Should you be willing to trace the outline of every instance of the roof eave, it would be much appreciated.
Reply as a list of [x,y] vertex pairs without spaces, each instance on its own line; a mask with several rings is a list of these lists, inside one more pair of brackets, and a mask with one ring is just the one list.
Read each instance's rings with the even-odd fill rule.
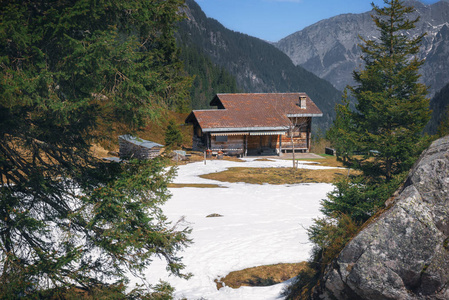
[[284,130],[286,131],[288,130],[288,126],[279,126],[277,127],[236,127],[216,128],[202,128],[203,133],[204,132],[222,132],[249,131],[271,131],[269,130],[276,131],[280,131]]
[[322,117],[323,115],[322,113],[318,114],[314,114],[310,113],[312,114],[287,114],[287,117],[314,117]]

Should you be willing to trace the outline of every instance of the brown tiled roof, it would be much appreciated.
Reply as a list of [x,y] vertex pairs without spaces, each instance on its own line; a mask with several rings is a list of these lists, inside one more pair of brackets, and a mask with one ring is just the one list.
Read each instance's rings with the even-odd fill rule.
[[[211,101],[211,105],[218,107],[220,109],[202,110],[194,110],[185,122],[191,122],[194,117],[201,127],[203,131],[214,131],[218,130],[222,131],[235,130],[277,130],[286,129],[292,124],[287,117],[293,117],[322,116],[322,113],[310,98],[304,93],[246,93],[241,94],[217,94],[215,98]],[[302,108],[298,105],[300,96],[306,96],[306,108]]]

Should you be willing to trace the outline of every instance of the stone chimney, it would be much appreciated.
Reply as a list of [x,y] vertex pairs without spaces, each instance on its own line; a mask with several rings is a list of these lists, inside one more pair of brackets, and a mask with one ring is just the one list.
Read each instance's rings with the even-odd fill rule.
[[306,101],[307,97],[305,95],[301,95],[300,97],[299,95],[299,104],[300,108],[305,109],[306,109]]

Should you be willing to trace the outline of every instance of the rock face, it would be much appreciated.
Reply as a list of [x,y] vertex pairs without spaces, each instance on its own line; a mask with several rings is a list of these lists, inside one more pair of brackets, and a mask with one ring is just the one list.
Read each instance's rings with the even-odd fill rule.
[[342,251],[333,264],[328,268],[319,288],[315,292],[313,299],[449,299],[449,135],[434,142],[422,155],[411,171],[404,187],[392,201],[389,209],[360,232]]
[[[372,11],[366,13],[341,15],[321,21],[286,37],[274,44],[277,47],[289,56],[296,65],[300,65],[318,76],[331,82],[337,89],[342,90],[348,85],[353,85],[352,71],[363,67],[360,57],[362,54],[358,46],[361,42],[359,36],[368,39],[372,39],[380,35],[371,17]],[[410,20],[420,16],[416,28],[405,33],[411,37],[426,33],[418,57],[426,60],[420,71],[424,83],[430,87],[431,96],[449,82],[449,72],[447,72],[449,65],[449,1],[440,1],[431,5],[427,5],[415,0],[408,0],[404,4],[415,7],[416,12],[410,15]]]

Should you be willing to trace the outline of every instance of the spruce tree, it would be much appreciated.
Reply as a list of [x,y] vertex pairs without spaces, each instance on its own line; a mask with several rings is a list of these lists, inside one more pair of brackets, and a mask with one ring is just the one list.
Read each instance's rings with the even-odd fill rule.
[[327,139],[331,141],[333,147],[336,151],[337,159],[343,161],[343,163],[348,163],[348,158],[354,153],[355,149],[355,142],[358,138],[356,134],[355,125],[351,117],[352,112],[350,108],[350,102],[347,93],[345,89],[342,103],[335,105],[336,117],[331,127],[326,133]]
[[418,82],[419,77],[418,70],[423,62],[416,57],[419,45],[423,36],[408,38],[406,31],[414,28],[418,19],[408,20],[406,16],[414,8],[404,6],[404,2],[399,0],[384,0],[385,7],[381,8],[373,4],[375,13],[372,17],[380,33],[379,38],[374,40],[363,40],[361,47],[365,64],[364,70],[354,72],[355,86],[349,88],[356,101],[355,109],[351,109],[346,97],[341,105],[337,106],[337,117],[332,128],[328,132],[328,136],[340,152],[340,156],[348,158],[348,165],[363,172],[359,175],[343,178],[336,182],[336,187],[322,203],[323,218],[315,220],[314,224],[308,230],[309,239],[315,244],[312,260],[309,264],[311,271],[302,271],[300,278],[292,287],[288,298],[296,299],[300,295],[305,299],[312,298],[311,291],[317,290],[326,267],[358,231],[361,225],[378,212],[403,180],[404,176],[422,150],[426,140],[422,135],[422,131],[429,119],[429,101],[426,97],[426,87]]
[[438,137],[443,137],[447,135],[449,135],[449,105],[445,108],[443,116],[440,123],[438,127],[437,134]]
[[376,14],[372,18],[379,30],[379,38],[374,40],[365,40],[361,47],[364,55],[365,69],[354,72],[354,78],[358,85],[349,88],[356,101],[355,109],[351,109],[346,97],[341,105],[337,106],[337,117],[332,128],[327,133],[334,146],[338,148],[339,156],[346,158],[348,166],[363,172],[354,178],[346,178],[336,183],[336,189],[328,195],[328,199],[324,200],[322,211],[328,218],[340,214],[349,215],[355,221],[365,221],[382,207],[387,198],[395,191],[403,178],[427,143],[427,138],[421,133],[430,118],[429,101],[426,97],[426,87],[418,82],[419,77],[418,70],[423,61],[415,58],[423,36],[408,38],[405,31],[412,29],[419,19],[409,20],[405,16],[413,11],[413,7],[405,7],[402,0],[386,0],[384,9],[373,5]]
[[173,119],[172,118],[167,126],[165,134],[165,146],[170,149],[172,149],[181,146],[182,142],[182,134],[178,127]]
[[[90,149],[92,144],[119,134],[130,133],[145,125],[149,117],[156,117],[161,109],[182,109],[188,92],[188,79],[183,76],[173,34],[174,25],[180,20],[179,8],[183,0],[151,1],[89,0],[69,1],[2,0],[0,14],[0,268],[0,298],[22,297],[45,290],[75,286],[84,289],[125,283],[128,272],[138,274],[148,266],[154,256],[164,257],[171,272],[180,276],[183,266],[177,253],[188,244],[187,229],[172,228],[159,208],[169,198],[167,186],[175,171],[166,169],[163,159],[148,161],[132,161],[121,164],[103,161],[94,157]],[[124,132],[111,132],[115,128],[121,128]],[[126,285],[116,285],[122,292]]]
[[354,146],[365,155],[360,162],[360,167],[366,175],[384,177],[388,182],[394,175],[409,169],[417,156],[422,150],[423,143],[422,130],[429,120],[430,114],[428,109],[429,101],[426,97],[427,89],[424,85],[418,82],[419,76],[418,71],[423,62],[416,56],[423,36],[409,37],[406,32],[414,27],[419,18],[410,21],[406,15],[412,12],[414,8],[405,6],[403,1],[397,0],[384,0],[386,6],[382,8],[373,5],[375,12],[373,19],[379,31],[380,35],[378,39],[370,40],[363,40],[361,47],[365,64],[364,70],[354,71],[354,78],[357,84],[349,89],[356,100],[356,110],[352,112],[351,117],[359,138]]

